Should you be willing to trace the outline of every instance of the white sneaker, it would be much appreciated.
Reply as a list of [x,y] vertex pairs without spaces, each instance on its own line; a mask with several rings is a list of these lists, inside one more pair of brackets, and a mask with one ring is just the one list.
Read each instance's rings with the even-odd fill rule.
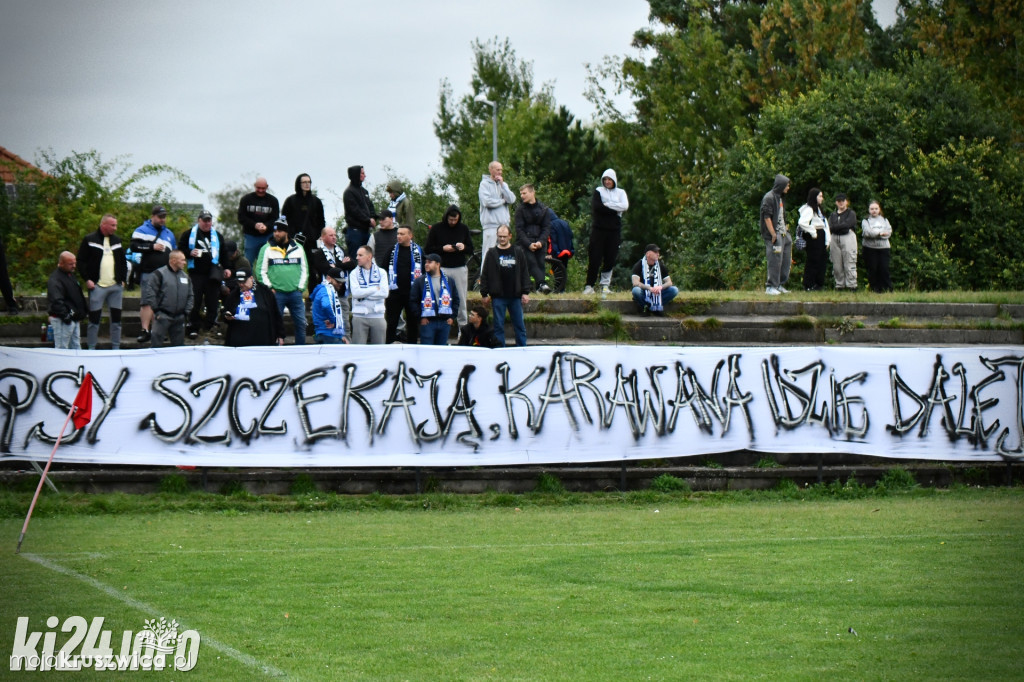
[[602,295],[609,295],[611,292],[610,286],[606,285],[602,285],[601,290]]
[[782,292],[778,289],[774,287],[767,287],[764,294],[775,296],[780,295]]
[[592,295],[596,293],[593,287],[594,286],[586,285],[583,291],[584,296],[585,295]]
[[783,286],[778,286],[778,291],[783,294],[787,294],[791,292]]

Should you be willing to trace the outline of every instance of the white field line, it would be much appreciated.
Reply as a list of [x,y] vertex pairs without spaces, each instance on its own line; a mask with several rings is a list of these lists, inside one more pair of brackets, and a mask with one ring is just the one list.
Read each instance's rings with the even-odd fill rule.
[[[1011,539],[1016,536],[1006,532],[972,532],[950,533],[937,532],[931,533],[888,535],[858,535],[763,537],[725,538],[714,540],[698,538],[676,538],[669,540],[632,540],[616,541],[485,544],[351,545],[306,547],[187,548],[160,550],[131,550],[131,555],[158,556],[169,556],[177,554],[220,555],[258,554],[263,555],[274,553],[296,554],[301,553],[341,553],[387,551],[446,551],[459,550],[505,551],[512,549],[590,548],[611,547],[659,547],[679,545],[700,545],[704,547],[716,545],[805,543],[894,540],[898,541],[931,540],[947,541],[960,539],[1001,538]],[[118,553],[71,552],[67,553],[48,553],[44,556],[55,558],[107,558]]]
[[[120,591],[87,575],[78,572],[36,554],[21,553],[20,556],[39,565],[82,582],[119,601],[145,614],[155,618],[163,617],[170,618],[167,613],[162,613],[152,606],[124,594]],[[255,658],[217,640],[201,632],[201,645],[207,645],[244,665],[276,678],[288,678],[285,672],[273,666],[261,662]],[[185,630],[190,629],[180,618],[174,618]]]

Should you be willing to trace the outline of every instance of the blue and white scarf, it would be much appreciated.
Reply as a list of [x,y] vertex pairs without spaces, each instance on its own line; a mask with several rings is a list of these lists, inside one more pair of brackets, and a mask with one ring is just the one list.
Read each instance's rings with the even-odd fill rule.
[[[211,228],[209,235],[210,243],[210,248],[213,264],[219,264],[220,242],[219,236],[215,228]],[[198,231],[198,223],[192,227],[189,239],[189,255],[196,246]],[[187,263],[190,270],[194,267],[194,259],[190,256]]]
[[328,297],[328,301],[333,310],[334,318],[334,326],[331,330],[332,335],[337,336],[345,336],[344,312],[341,306],[341,301],[334,286],[329,283],[322,284],[326,289]]
[[[422,249],[413,242],[410,246],[410,253],[412,274],[411,281],[415,281],[422,273],[422,268],[423,256]],[[392,251],[391,262],[388,272],[389,278],[389,288],[395,291],[398,287],[398,256],[400,247],[397,244]]]
[[442,271],[440,277],[440,295],[435,295],[432,278],[429,274],[424,277],[424,285],[421,300],[421,317],[434,317],[438,315],[452,316],[452,299],[450,285],[448,278]]
[[[654,265],[649,265],[645,257],[642,261],[642,267],[643,281],[651,287],[659,287],[663,286],[660,265],[660,260],[656,261]],[[649,289],[644,290],[645,300],[652,311],[663,311],[662,297],[660,293],[655,293]]]

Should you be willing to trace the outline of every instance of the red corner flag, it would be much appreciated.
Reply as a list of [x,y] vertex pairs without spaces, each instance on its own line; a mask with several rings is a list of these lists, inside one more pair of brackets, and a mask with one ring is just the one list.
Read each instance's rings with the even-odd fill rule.
[[76,429],[80,429],[86,425],[91,421],[91,413],[93,389],[93,379],[91,373],[87,372],[74,401],[73,406],[73,413],[72,420]]

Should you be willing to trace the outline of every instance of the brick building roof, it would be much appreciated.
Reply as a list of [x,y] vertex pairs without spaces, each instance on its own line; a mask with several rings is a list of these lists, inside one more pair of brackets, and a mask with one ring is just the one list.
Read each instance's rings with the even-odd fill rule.
[[46,174],[35,166],[2,146],[0,146],[0,178],[4,184],[14,183],[20,171],[28,171],[45,176]]

